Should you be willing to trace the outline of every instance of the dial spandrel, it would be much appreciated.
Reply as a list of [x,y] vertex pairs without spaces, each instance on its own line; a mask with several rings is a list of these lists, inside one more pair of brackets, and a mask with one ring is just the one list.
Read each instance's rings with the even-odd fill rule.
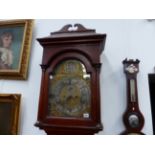
[[80,61],[74,60],[66,60],[57,66],[52,77],[53,78],[49,78],[50,82],[49,89],[48,112],[48,116],[63,117],[73,117],[84,118],[88,118],[90,117],[91,99],[90,79],[90,75],[86,73],[86,71],[85,67]]

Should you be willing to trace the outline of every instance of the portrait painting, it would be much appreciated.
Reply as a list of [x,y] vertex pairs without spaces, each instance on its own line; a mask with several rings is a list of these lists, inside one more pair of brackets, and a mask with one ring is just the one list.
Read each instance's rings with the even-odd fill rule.
[[18,129],[19,115],[20,105],[21,95],[19,94],[0,94],[0,135],[14,135],[18,134]]
[[27,73],[29,60],[30,54],[30,48],[31,44],[32,32],[33,20],[13,20],[11,21],[0,21],[0,78],[15,79],[26,79],[27,77]]

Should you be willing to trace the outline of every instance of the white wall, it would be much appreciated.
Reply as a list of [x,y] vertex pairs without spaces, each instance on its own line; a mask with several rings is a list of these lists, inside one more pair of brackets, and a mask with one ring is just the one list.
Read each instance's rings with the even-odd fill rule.
[[34,126],[37,116],[39,94],[40,90],[41,72],[40,66],[42,57],[42,48],[36,40],[36,38],[41,37],[47,36],[53,31],[59,30],[64,25],[69,23],[73,24],[76,23],[80,23],[89,28],[94,28],[100,33],[107,33],[107,38],[104,52],[101,56],[101,61],[103,64],[101,74],[101,89],[102,121],[104,126],[104,130],[99,134],[118,134],[124,130],[124,127],[122,121],[122,115],[125,110],[126,104],[126,85],[125,76],[123,70],[122,60],[126,58],[132,58],[141,60],[140,65],[140,71],[138,75],[138,80],[139,102],[140,108],[145,118],[145,125],[142,131],[147,134],[152,134],[152,124],[150,104],[150,100],[148,82],[148,73],[153,72],[153,68],[155,65],[154,56],[155,58],[155,22],[149,22],[146,20],[35,20],[31,53],[31,58],[29,68],[29,77],[27,81],[0,80],[0,93],[21,93],[22,95],[21,115],[20,126],[20,134],[46,134]]

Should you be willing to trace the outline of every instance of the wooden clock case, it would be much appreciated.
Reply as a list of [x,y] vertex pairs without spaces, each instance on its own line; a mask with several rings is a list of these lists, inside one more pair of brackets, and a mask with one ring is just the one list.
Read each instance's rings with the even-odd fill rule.
[[[47,37],[37,39],[43,48],[43,55],[41,67],[42,71],[42,75],[40,93],[38,113],[37,121],[35,125],[37,127],[44,130],[48,134],[71,135],[94,134],[102,130],[103,128],[101,121],[100,114],[100,83],[99,77],[101,65],[100,60],[100,55],[104,48],[106,38],[106,34],[98,34],[92,29],[87,29],[80,24],[75,24],[74,26],[70,25],[66,25],[59,31],[51,33],[51,35]],[[89,119],[82,118],[66,117],[52,117],[47,116],[48,102],[49,76],[54,70],[57,65],[63,61],[72,59],[78,60],[85,66],[86,70],[91,76],[91,115]]]

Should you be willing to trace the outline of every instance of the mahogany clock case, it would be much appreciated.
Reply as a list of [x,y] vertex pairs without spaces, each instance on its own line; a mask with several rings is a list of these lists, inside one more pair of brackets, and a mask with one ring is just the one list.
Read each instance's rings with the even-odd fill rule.
[[[104,48],[106,38],[106,34],[100,34],[96,33],[94,29],[87,29],[80,24],[75,24],[74,26],[70,25],[66,25],[59,31],[52,33],[49,37],[41,38],[37,39],[43,47],[43,55],[41,67],[42,71],[42,76],[40,94],[38,113],[37,123],[34,125],[44,130],[48,134],[94,134],[102,130],[103,128],[101,121],[100,112],[100,83],[99,77],[101,65],[100,60],[100,55]],[[76,28],[76,30],[69,30],[73,28]]]

